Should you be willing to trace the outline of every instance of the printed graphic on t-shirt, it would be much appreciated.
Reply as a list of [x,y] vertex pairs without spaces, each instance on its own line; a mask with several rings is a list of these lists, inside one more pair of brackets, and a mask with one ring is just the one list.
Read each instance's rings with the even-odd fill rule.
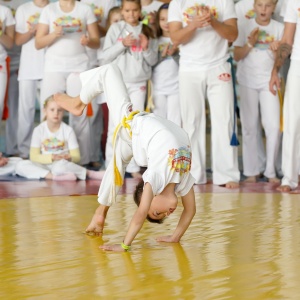
[[104,14],[104,12],[103,7],[99,7],[92,3],[87,4],[90,6],[91,6],[91,7],[96,18],[99,23],[102,21]]
[[248,19],[254,19],[256,16],[256,14],[254,10],[253,9],[249,10],[245,15],[245,18]]
[[28,24],[27,26],[29,31],[34,25],[38,24],[39,18],[40,17],[40,13],[38,12],[35,13],[35,14],[29,17],[26,23]]
[[218,15],[217,8],[214,6],[210,7],[205,5],[206,4],[195,4],[195,5],[186,9],[184,13],[183,11],[183,20],[186,24],[189,21],[191,21],[193,17],[198,15],[200,16],[207,10],[209,10],[211,14],[214,18],[218,19]]
[[82,23],[80,19],[77,19],[70,16],[65,16],[58,18],[54,23],[55,26],[62,26],[63,28],[64,33],[71,33],[78,32],[82,32]]
[[190,147],[181,147],[178,149],[173,149],[169,150],[169,152],[168,165],[172,168],[170,169],[176,171],[174,172],[179,172],[180,174],[181,175],[190,171],[191,165],[191,154]]
[[260,50],[268,50],[269,48],[270,43],[274,42],[275,40],[275,39],[274,35],[270,35],[269,33],[264,30],[259,30],[258,37],[258,39],[254,47]]
[[[164,52],[166,47],[169,47],[167,48],[171,49],[173,45],[172,45],[169,43],[161,43],[160,45],[159,43],[158,50],[161,54],[162,53]],[[171,59],[173,57],[169,55],[167,55],[163,58],[167,59]]]
[[65,143],[65,142],[60,140],[55,137],[53,137],[48,139],[47,139],[42,142],[41,148],[42,152],[54,153],[61,152],[63,149],[64,151]]

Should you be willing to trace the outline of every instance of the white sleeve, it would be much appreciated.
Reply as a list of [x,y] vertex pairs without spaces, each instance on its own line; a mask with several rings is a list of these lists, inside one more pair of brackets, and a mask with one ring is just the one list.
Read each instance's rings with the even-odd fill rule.
[[42,11],[39,19],[39,23],[45,24],[50,26],[49,13],[48,5],[49,6],[48,4]]
[[68,149],[71,150],[79,148],[79,147],[78,143],[77,138],[74,131],[70,126],[66,125],[68,127],[64,128],[67,129],[66,137],[66,141],[68,146]]
[[26,24],[26,22],[24,12],[23,6],[18,8],[15,15],[16,24],[15,31],[22,34],[27,32],[28,30]]
[[249,27],[249,21],[245,22],[243,22],[239,23],[238,32],[238,36],[236,40],[234,41],[233,46],[239,47],[243,47],[245,44],[247,40],[246,39],[245,28],[247,24]]
[[15,20],[10,9],[7,9],[6,19],[5,21],[5,25],[6,27],[10,26],[15,25]]
[[31,140],[31,144],[30,147],[35,148],[40,148],[41,146],[41,138],[42,140],[41,133],[41,126],[39,125],[35,128],[34,128]]
[[288,0],[287,6],[286,9],[284,16],[284,22],[293,23],[297,23],[298,19],[298,13],[297,15],[298,9],[295,5],[296,1],[294,1]]
[[231,19],[237,18],[237,16],[236,14],[233,0],[223,0],[224,2],[224,12],[222,21],[225,21]]
[[91,7],[92,6],[90,6],[87,4],[85,4],[87,8],[87,13],[86,24],[89,25],[93,23],[97,22],[97,19]]
[[173,22],[182,22],[182,13],[179,1],[175,0],[172,0],[169,5],[168,14],[168,23]]

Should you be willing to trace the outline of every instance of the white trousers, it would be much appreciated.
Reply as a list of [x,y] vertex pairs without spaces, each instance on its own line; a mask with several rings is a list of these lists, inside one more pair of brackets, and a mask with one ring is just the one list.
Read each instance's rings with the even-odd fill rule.
[[163,117],[169,120],[174,122],[176,124],[181,127],[181,120],[180,101],[179,94],[174,94],[168,95],[158,94],[154,92],[153,97],[154,106],[153,113],[154,113],[159,116]]
[[[104,91],[110,113],[110,118],[113,124],[119,124],[124,116],[128,116],[132,109],[132,105],[125,85],[123,79],[121,72],[117,66],[113,64],[109,64],[81,73],[80,76],[82,84],[82,89],[80,93],[80,98],[84,104],[88,104],[98,95]],[[118,193],[120,188],[119,186],[114,185],[114,171],[113,160],[111,159],[100,186],[98,197],[98,202],[104,205],[111,205],[115,201],[115,197]],[[124,177],[125,169],[133,156],[132,149],[131,140],[126,129],[121,128],[116,144],[116,164],[119,171]]]
[[0,122],[2,121],[2,117],[4,106],[4,100],[6,91],[7,81],[7,72],[6,61],[4,60],[5,61],[0,61],[0,67],[1,65],[0,72]]
[[258,157],[258,135],[260,135],[257,124],[260,122],[259,118],[261,114],[261,121],[266,137],[266,166],[264,174],[267,178],[276,178],[275,162],[277,161],[280,142],[280,108],[278,96],[274,96],[267,87],[261,90],[251,89],[247,87],[240,85],[239,92],[240,90],[240,109],[242,126],[243,160],[244,176],[257,176],[260,172],[260,165]]
[[15,175],[15,172],[16,166],[18,162],[22,161],[22,158],[16,157],[10,157],[7,164],[1,167],[0,168],[0,176]]
[[[125,83],[130,98],[133,106],[133,111],[137,110],[142,111],[144,111],[145,107],[146,91],[146,82],[141,82],[139,83]],[[114,131],[118,123],[116,124],[113,123],[110,110],[109,109],[109,114],[108,131],[106,149],[105,155],[106,159],[105,165],[108,166],[112,157],[113,153],[112,144],[112,140]],[[135,162],[133,158],[130,163],[128,165],[126,170],[128,173],[139,172],[140,168]]]
[[[43,82],[41,88],[41,107],[42,109],[45,100],[50,96],[56,93],[61,93],[66,92],[68,95],[73,97],[78,95],[80,93],[81,85],[78,73],[47,72],[44,75]],[[69,114],[69,124],[74,130],[78,141],[81,157],[80,164],[83,165],[87,164],[91,161],[90,156],[90,145],[91,135],[90,122],[87,117],[85,112],[79,117]],[[41,109],[41,120],[44,118],[43,114]]]
[[66,160],[62,160],[56,161],[51,164],[44,165],[42,164],[33,162],[29,160],[23,160],[18,162],[16,166],[16,174],[23,177],[30,179],[36,179],[45,178],[50,171],[54,175],[64,175],[70,173],[75,174],[76,177],[81,180],[85,180],[87,171],[85,168],[72,162]]
[[293,189],[298,186],[298,177],[300,165],[300,103],[299,99],[300,95],[300,61],[291,61],[290,67],[288,73],[284,101],[284,109],[283,114],[284,120],[282,152],[282,171],[284,176],[281,183],[283,185],[289,185]]
[[211,121],[212,157],[213,183],[219,185],[225,184],[230,181],[239,182],[240,178],[240,173],[238,167],[238,158],[237,147],[231,146],[230,143],[233,131],[234,117],[234,106],[233,89],[230,64],[226,63],[222,65],[206,71],[179,71],[180,107],[181,105],[182,126],[188,134],[190,139],[193,157],[192,161],[191,172],[192,176],[196,179],[195,184],[204,184],[207,182],[206,171],[206,127],[205,104],[206,94],[210,107]]
[[19,80],[19,107],[18,120],[18,124],[20,124],[17,135],[19,153],[21,157],[28,158],[29,154],[31,139],[34,127],[34,122],[36,107],[37,93],[40,81],[38,80]]
[[10,73],[8,96],[8,101],[9,117],[6,121],[5,133],[6,153],[8,155],[14,155],[18,154],[18,146],[17,137],[19,130],[18,122],[19,98],[18,76],[18,72],[15,70]]

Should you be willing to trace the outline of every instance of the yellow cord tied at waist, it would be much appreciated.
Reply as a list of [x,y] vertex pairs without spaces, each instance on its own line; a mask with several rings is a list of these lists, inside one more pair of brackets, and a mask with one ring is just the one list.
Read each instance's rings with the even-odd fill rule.
[[132,121],[133,117],[141,111],[132,111],[127,117],[125,116],[123,117],[121,122],[118,125],[114,131],[113,137],[113,141],[114,165],[114,181],[115,185],[120,186],[122,186],[123,182],[123,178],[121,175],[116,163],[116,159],[115,150],[116,142],[118,135],[119,132],[122,127],[126,129],[128,129],[130,137],[132,137],[131,125],[127,122]]

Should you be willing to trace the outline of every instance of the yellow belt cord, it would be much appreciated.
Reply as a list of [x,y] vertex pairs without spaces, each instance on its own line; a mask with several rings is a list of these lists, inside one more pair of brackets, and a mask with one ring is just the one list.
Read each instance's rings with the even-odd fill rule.
[[113,149],[114,169],[114,181],[115,185],[120,186],[122,186],[123,182],[123,178],[121,175],[116,163],[116,159],[115,150],[116,142],[118,135],[119,131],[121,128],[122,127],[128,129],[130,137],[132,137],[131,125],[127,122],[130,121],[131,121],[135,115],[139,113],[139,111],[133,111],[127,116],[129,117],[124,116],[122,120],[115,129],[114,131],[113,138]]

